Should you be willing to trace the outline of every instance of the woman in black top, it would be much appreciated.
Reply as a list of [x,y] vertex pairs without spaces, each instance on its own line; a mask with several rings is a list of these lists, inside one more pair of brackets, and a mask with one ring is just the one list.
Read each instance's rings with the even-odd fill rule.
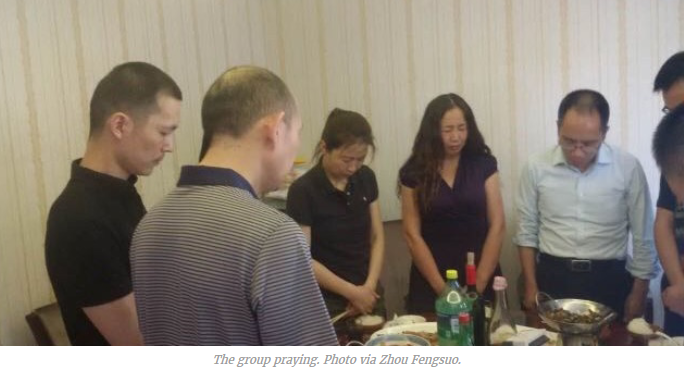
[[501,274],[498,262],[505,230],[503,204],[500,191],[497,162],[487,146],[478,128],[471,107],[457,94],[444,94],[433,99],[427,106],[409,158],[399,172],[399,187],[402,204],[403,229],[412,258],[412,263],[407,301],[407,311],[411,313],[433,312],[437,295],[445,288],[444,274],[447,269],[458,269],[460,285],[465,283],[466,254],[474,251],[477,265],[476,288],[479,293],[491,297],[491,281],[493,276]]
[[379,304],[378,284],[384,253],[384,236],[378,201],[378,188],[374,172],[363,164],[370,149],[375,150],[371,127],[366,119],[356,112],[334,109],[328,117],[314,158],[316,165],[291,185],[287,200],[287,212],[300,225],[310,241],[314,272],[331,316],[351,309],[353,313],[371,313],[383,306]]

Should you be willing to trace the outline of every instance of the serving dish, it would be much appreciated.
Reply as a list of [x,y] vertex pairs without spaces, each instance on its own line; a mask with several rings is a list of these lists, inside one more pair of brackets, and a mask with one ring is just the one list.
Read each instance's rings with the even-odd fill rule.
[[[570,298],[562,299],[553,299],[548,294],[542,293],[537,294],[537,307],[538,313],[543,322],[552,329],[565,334],[594,334],[599,332],[601,328],[614,320],[617,316],[615,312],[607,306],[597,302],[586,300]],[[581,322],[570,322],[557,320],[551,317],[550,313],[558,309],[562,309],[576,315],[585,315],[592,314],[595,320],[587,323]]]

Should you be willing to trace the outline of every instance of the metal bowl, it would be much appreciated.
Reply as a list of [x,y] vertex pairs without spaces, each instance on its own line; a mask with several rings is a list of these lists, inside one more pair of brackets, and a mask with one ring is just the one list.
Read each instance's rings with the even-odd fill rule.
[[[565,334],[595,334],[599,332],[602,327],[614,320],[617,316],[615,312],[609,307],[597,302],[579,299],[553,299],[544,293],[539,293],[537,297],[537,310],[542,321],[552,329]],[[600,318],[597,322],[591,323],[573,323],[554,320],[549,317],[547,313],[560,308],[575,314],[584,314],[590,311],[598,313]]]

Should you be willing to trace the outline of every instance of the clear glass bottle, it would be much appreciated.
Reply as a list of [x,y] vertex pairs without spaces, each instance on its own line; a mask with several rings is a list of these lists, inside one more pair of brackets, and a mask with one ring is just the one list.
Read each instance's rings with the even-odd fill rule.
[[494,308],[488,332],[489,332],[489,345],[502,345],[504,342],[517,333],[516,328],[508,308],[506,293],[507,283],[506,278],[501,276],[495,276],[494,281],[493,288],[495,292],[495,299]]
[[470,306],[471,320],[473,335],[473,344],[477,346],[482,346],[486,345],[486,327],[485,308],[483,299],[478,293],[476,289],[476,273],[475,256],[473,252],[467,252],[466,279],[466,296]]
[[456,270],[447,270],[446,275],[446,284],[444,289],[437,299],[435,305],[437,318],[438,336],[438,342],[440,346],[458,345],[458,338],[460,330],[459,321],[458,317],[460,313],[469,311],[469,306],[465,296],[458,283],[458,275]]

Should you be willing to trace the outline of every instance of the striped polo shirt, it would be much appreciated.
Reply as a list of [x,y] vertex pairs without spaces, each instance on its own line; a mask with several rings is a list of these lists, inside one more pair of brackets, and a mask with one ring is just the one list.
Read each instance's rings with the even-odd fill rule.
[[302,231],[292,219],[258,200],[250,184],[239,174],[229,169],[198,166],[184,166],[178,186],[145,216],[135,232],[131,248],[131,268],[140,328],[146,345],[336,345],[337,341],[312,270],[310,251]]

